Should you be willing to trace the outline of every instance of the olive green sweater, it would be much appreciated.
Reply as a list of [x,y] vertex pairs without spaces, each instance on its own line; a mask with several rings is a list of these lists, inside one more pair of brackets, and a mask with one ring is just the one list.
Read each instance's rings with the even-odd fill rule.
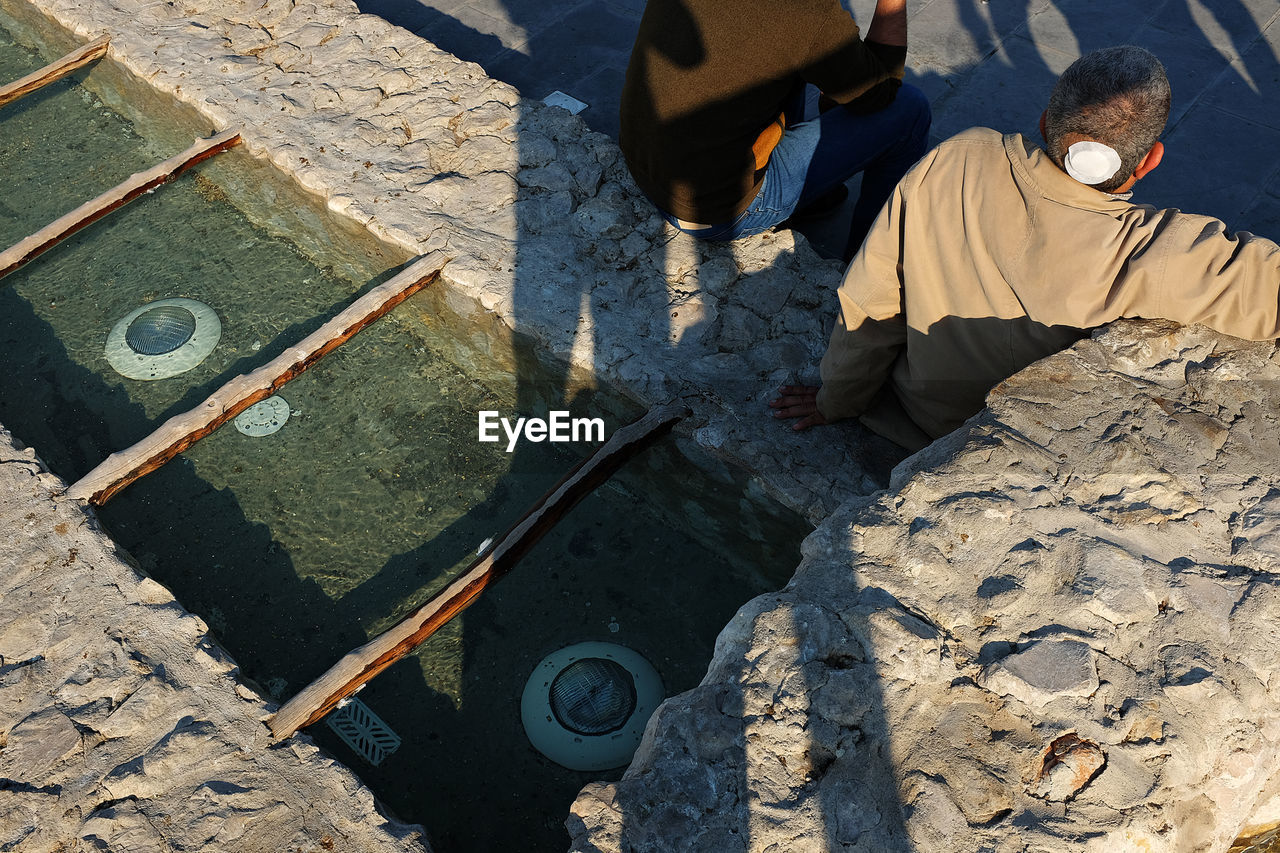
[[903,73],[906,48],[862,41],[852,16],[833,0],[649,0],[642,19],[622,91],[620,145],[636,182],[656,205],[679,218],[710,225],[732,220],[750,204],[763,178],[752,149],[766,129],[776,124],[788,96],[802,83],[814,84],[826,97],[855,111],[870,111],[887,105],[895,95]]

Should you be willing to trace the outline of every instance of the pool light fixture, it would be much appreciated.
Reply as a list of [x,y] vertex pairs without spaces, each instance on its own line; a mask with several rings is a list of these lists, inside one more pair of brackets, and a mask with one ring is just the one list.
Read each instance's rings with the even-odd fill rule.
[[195,300],[176,297],[157,300],[137,308],[116,323],[106,339],[105,355],[112,368],[125,377],[140,380],[156,380],[168,378],[187,372],[202,362],[215,348],[221,336],[221,323],[213,309]]
[[544,658],[531,675],[522,694],[521,715],[526,733],[534,747],[556,763],[574,770],[597,771],[627,765],[640,741],[647,720],[665,695],[660,677],[651,664],[636,651],[617,645],[590,641],[564,648]]

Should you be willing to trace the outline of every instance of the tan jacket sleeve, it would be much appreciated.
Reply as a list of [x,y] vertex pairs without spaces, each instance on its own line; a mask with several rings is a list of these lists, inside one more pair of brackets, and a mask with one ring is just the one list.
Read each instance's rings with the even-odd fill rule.
[[1228,233],[1222,222],[1209,217],[1178,214],[1177,233],[1173,234],[1158,304],[1147,306],[1153,313],[1137,312],[1137,316],[1165,318],[1186,324],[1198,323],[1225,334],[1252,340],[1266,340],[1280,337],[1280,245],[1247,232]]
[[902,288],[903,212],[903,186],[901,182],[876,221],[863,246],[850,265],[838,290],[839,314],[820,367],[822,386],[817,397],[817,407],[827,421],[833,421],[860,415],[890,375],[894,362],[906,344],[906,327]]

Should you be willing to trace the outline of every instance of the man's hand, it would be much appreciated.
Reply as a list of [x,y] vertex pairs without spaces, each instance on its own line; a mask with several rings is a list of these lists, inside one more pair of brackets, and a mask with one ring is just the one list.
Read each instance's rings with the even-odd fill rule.
[[813,426],[824,425],[828,422],[818,409],[816,403],[816,398],[819,388],[808,386],[783,386],[779,389],[781,396],[771,401],[768,405],[774,410],[773,417],[778,418],[802,418],[792,426],[792,430],[801,431]]

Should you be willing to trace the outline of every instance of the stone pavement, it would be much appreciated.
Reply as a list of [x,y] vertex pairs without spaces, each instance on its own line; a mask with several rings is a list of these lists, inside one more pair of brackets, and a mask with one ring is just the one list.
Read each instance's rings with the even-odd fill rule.
[[[1037,135],[1037,119],[1057,75],[1084,51],[1129,42],[1148,48],[1166,63],[1174,93],[1173,111],[1164,138],[1169,152],[1164,164],[1143,183],[1135,199],[1162,207],[1172,206],[1225,219],[1229,226],[1280,237],[1280,105],[1280,5],[1273,0],[909,0],[908,80],[928,93],[935,107],[934,141],[940,141],[974,124]],[[462,59],[479,63],[491,76],[514,85],[525,97],[540,99],[558,89],[589,105],[580,115],[594,129],[617,138],[619,93],[644,0],[588,0],[563,4],[529,0],[358,0],[359,8],[412,31]],[[852,200],[831,219],[801,228],[824,256],[838,255]],[[851,0],[864,30],[874,7],[873,0]]]

